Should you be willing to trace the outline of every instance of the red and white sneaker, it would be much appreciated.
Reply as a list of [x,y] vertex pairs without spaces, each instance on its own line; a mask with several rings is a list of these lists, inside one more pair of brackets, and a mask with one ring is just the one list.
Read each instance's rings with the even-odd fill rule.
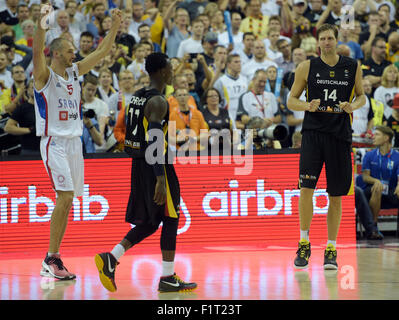
[[55,254],[51,256],[46,255],[46,257],[42,263],[42,269],[40,273],[41,276],[55,278],[61,280],[71,280],[76,278],[76,275],[69,272],[64,266],[59,254]]

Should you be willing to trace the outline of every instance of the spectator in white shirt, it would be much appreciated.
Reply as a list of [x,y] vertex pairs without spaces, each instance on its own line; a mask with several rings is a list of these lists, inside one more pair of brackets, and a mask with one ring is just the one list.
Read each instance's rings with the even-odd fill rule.
[[56,23],[56,27],[53,29],[48,30],[46,33],[45,42],[46,46],[50,46],[49,45],[54,39],[59,38],[61,34],[70,32],[69,33],[72,35],[75,48],[79,47],[80,36],[81,32],[79,30],[73,29],[70,25],[70,20],[68,12],[64,10],[59,10],[58,12],[57,10]]
[[267,39],[269,40],[267,44],[265,42],[266,54],[267,52],[267,57],[273,60],[280,59],[278,58],[282,57],[282,53],[278,50],[277,43],[280,37],[280,30],[276,28],[269,28],[267,34]]
[[135,81],[136,80],[142,75],[147,73],[145,69],[145,59],[146,53],[145,46],[143,43],[139,43],[134,46],[134,55],[135,59],[133,60],[131,64],[128,65],[127,70],[128,70],[133,73],[134,77]]
[[251,32],[245,32],[243,35],[243,42],[235,48],[234,49],[232,53],[236,53],[240,55],[241,60],[241,64],[244,65],[248,62],[253,58],[253,50],[255,39],[255,35]]
[[267,80],[267,71],[260,69],[255,72],[252,82],[252,89],[241,95],[239,99],[239,103],[236,118],[236,125],[238,129],[244,129],[250,118],[259,117],[265,119],[266,128],[274,123],[281,123],[281,117],[278,106],[276,97],[270,92],[265,92],[265,87]]
[[177,57],[182,59],[184,55],[188,53],[190,54],[193,53],[202,53],[203,51],[202,41],[204,34],[204,25],[202,21],[198,19],[197,19],[192,22],[191,27],[192,36],[187,39],[182,41],[179,46],[177,53]]
[[381,79],[381,85],[375,90],[374,95],[374,99],[383,102],[384,106],[384,115],[387,120],[392,114],[392,106],[394,97],[396,93],[399,93],[399,72],[395,65],[391,64],[384,69]]
[[[105,128],[108,123],[109,115],[109,109],[106,103],[95,96],[97,91],[98,80],[94,75],[87,74],[83,83],[82,90],[82,98],[83,104],[82,108],[84,112],[91,109],[95,112],[95,117],[99,125],[99,131],[102,137],[104,137]],[[101,146],[96,146],[96,151],[102,151]]]
[[227,57],[226,68],[226,72],[215,82],[214,86],[218,91],[224,103],[223,106],[228,109],[229,115],[235,128],[235,122],[238,106],[239,97],[247,91],[248,85],[247,79],[240,74],[242,68],[240,56],[237,54],[232,54]]
[[266,52],[264,42],[261,40],[256,40],[254,44],[254,48],[253,52],[254,56],[251,60],[244,65],[243,66],[242,75],[243,75],[247,78],[248,82],[252,80],[254,75],[257,70],[262,69],[267,70],[269,66],[273,66],[277,67],[277,64],[273,61],[268,58]]
[[74,0],[67,0],[65,4],[65,10],[69,15],[71,28],[78,30],[81,32],[83,32],[87,30],[87,22],[86,18],[81,12],[77,10],[78,6],[77,2]]

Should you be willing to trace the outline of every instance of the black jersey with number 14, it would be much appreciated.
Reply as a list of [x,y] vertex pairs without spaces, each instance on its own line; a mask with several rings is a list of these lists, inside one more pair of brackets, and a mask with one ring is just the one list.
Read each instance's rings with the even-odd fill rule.
[[310,112],[306,111],[303,123],[302,131],[311,130],[329,133],[340,139],[351,142],[352,136],[352,114],[347,113],[339,107],[341,102],[352,102],[354,97],[356,72],[357,68],[357,61],[349,57],[339,56],[338,63],[332,67],[323,62],[320,57],[310,60],[310,67],[307,82],[306,95],[308,103],[314,99],[320,99],[320,107],[314,112]]
[[[153,97],[162,95],[156,88],[143,88],[134,93],[131,99],[129,106],[127,108],[125,117],[126,121],[125,150],[132,158],[145,158],[145,154],[148,144],[148,122],[144,114],[144,109],[148,101]],[[167,134],[169,114],[169,110],[168,110],[162,122],[162,128],[164,136],[165,146],[165,153],[167,150]]]

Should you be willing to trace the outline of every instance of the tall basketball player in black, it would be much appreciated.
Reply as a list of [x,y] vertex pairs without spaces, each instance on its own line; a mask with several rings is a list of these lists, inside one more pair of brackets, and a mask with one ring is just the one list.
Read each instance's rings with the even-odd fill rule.
[[198,286],[194,283],[187,283],[181,280],[174,272],[174,262],[180,205],[180,194],[179,183],[173,165],[168,163],[167,142],[167,135],[169,115],[169,106],[163,94],[166,84],[171,84],[173,76],[172,67],[166,55],[159,53],[154,53],[147,56],[145,68],[150,77],[151,83],[149,87],[141,89],[134,94],[126,111],[126,126],[125,151],[132,157],[131,186],[131,191],[126,214],[126,222],[136,225],[126,235],[122,241],[110,252],[95,255],[95,262],[99,272],[100,279],[104,287],[112,292],[117,290],[115,282],[115,269],[121,256],[129,249],[157,231],[161,222],[163,223],[160,243],[162,254],[162,275],[159,282],[158,291],[163,292],[174,292],[192,290]]
[[[302,145],[300,155],[300,167],[299,178],[300,194],[299,205],[300,227],[300,240],[294,267],[301,269],[307,267],[311,251],[309,239],[309,231],[313,214],[313,195],[323,164],[325,164],[327,183],[327,190],[329,197],[329,205],[327,217],[328,235],[328,240],[324,258],[324,269],[331,269],[336,270],[338,266],[336,260],[337,256],[336,243],[342,212],[341,197],[353,192],[352,181],[351,147],[352,135],[351,125],[353,111],[365,105],[365,98],[362,86],[362,71],[356,60],[338,55],[336,51],[338,31],[335,26],[324,24],[317,30],[317,38],[321,53],[320,57],[302,62],[295,73],[295,79],[288,102],[288,108],[292,110],[305,111],[302,132]],[[305,88],[306,89],[307,102],[298,99]]]

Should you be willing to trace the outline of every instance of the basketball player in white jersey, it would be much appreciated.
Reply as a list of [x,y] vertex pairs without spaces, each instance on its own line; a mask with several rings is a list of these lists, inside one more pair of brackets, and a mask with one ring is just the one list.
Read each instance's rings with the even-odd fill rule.
[[215,82],[214,86],[219,92],[223,98],[226,105],[228,105],[228,109],[229,115],[233,123],[234,128],[236,127],[235,123],[239,102],[240,96],[246,92],[248,87],[248,82],[246,78],[240,74],[241,72],[241,57],[237,54],[232,54],[227,57],[226,66],[226,73],[218,79]]
[[53,40],[49,46],[50,50],[51,64],[47,66],[43,51],[45,47],[46,21],[51,8],[47,5],[42,5],[42,16],[38,23],[33,42],[33,68],[36,125],[37,135],[41,136],[41,155],[52,184],[57,196],[56,205],[51,217],[49,250],[42,264],[40,275],[65,280],[74,279],[76,276],[68,271],[64,266],[59,253],[59,249],[66,229],[69,213],[74,197],[83,195],[84,171],[81,138],[83,127],[82,112],[80,104],[81,94],[78,77],[87,73],[103,58],[108,54],[114,41],[121,22],[121,11],[117,9],[112,11],[112,26],[109,32],[95,51],[79,62],[73,63],[75,50],[73,44],[67,40],[59,38]]

